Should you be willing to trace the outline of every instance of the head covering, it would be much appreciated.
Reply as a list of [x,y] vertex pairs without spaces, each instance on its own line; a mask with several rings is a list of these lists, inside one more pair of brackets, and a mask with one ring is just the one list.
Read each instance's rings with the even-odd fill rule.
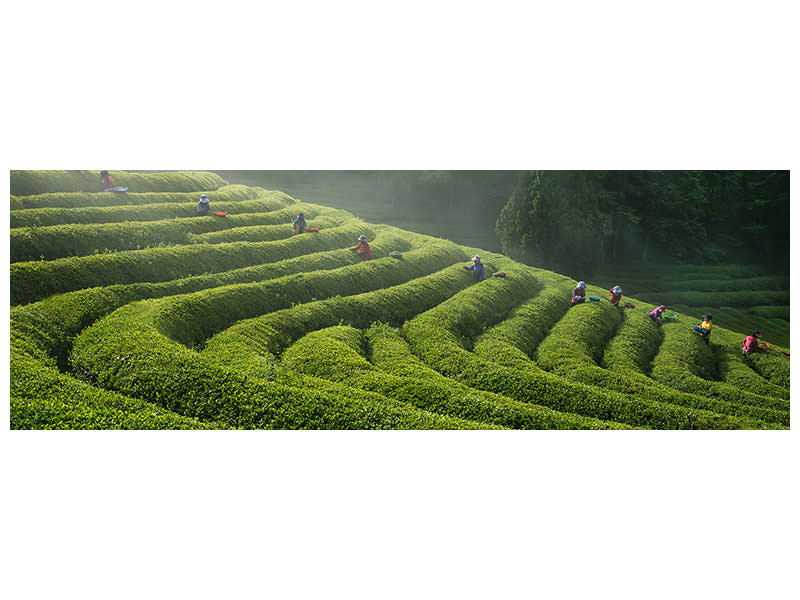
[[762,336],[759,331],[754,331],[752,334],[752,336],[756,337],[761,338]]
[[358,241],[366,241],[366,239],[367,239],[365,235],[360,235],[358,239],[360,240]]
[[621,293],[622,291],[621,287],[617,285],[613,289],[614,293]]
[[207,195],[205,194],[201,194],[201,199],[207,199]]
[[300,213],[299,213],[297,217],[298,219],[303,218],[304,218],[304,214],[302,212]]
[[706,314],[702,317],[706,320],[712,320],[712,315],[710,314]]
[[475,255],[472,260],[475,261],[480,261],[480,257],[479,255]]
[[578,283],[578,287],[583,288],[587,287],[586,286],[585,282],[581,281]]
[[659,309],[664,310],[665,310],[666,306],[665,308],[665,304],[664,306],[663,304],[659,306]]

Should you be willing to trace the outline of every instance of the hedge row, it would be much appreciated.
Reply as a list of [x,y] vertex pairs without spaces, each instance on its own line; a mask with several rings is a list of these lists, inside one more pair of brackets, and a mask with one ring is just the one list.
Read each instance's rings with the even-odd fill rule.
[[[100,180],[100,171],[12,170],[10,176],[10,193],[16,196],[60,192],[103,192],[103,186]],[[214,190],[226,184],[222,178],[212,172],[188,171],[149,173],[140,173],[120,171],[108,171],[118,187],[127,187],[132,192],[189,192],[199,190]]]
[[692,307],[681,305],[673,305],[674,310],[689,315],[694,315],[699,323],[703,314],[709,313],[713,315],[715,325],[741,334],[741,340],[755,330],[759,330],[770,344],[777,344],[784,347],[788,346],[790,342],[790,330],[789,323],[783,320],[775,318],[766,318],[749,313],[750,307],[739,309],[726,306],[708,306]]
[[161,303],[156,320],[159,330],[172,339],[189,346],[197,345],[235,322],[292,306],[334,296],[344,296],[385,288],[436,272],[466,257],[455,244],[442,241],[428,244],[405,254],[402,261],[389,257],[337,268],[332,270],[300,273],[262,282],[224,286],[166,299]]
[[[59,225],[44,227],[11,229],[10,234],[10,253],[12,262],[42,259],[50,260],[70,256],[79,256],[102,252],[131,250],[156,246],[186,244],[192,242],[209,242],[236,241],[237,237],[251,241],[275,240],[293,235],[289,214],[285,209],[271,212],[230,215],[226,217],[186,218],[174,218],[157,221]],[[315,211],[316,215],[330,215],[324,224],[329,227],[353,218],[349,213],[320,207]],[[256,235],[247,235],[240,233],[206,238],[190,236],[244,227],[265,225],[269,227],[256,230]]]
[[[555,323],[564,315],[571,305],[570,296],[573,282],[565,281],[552,283],[530,300],[523,303],[510,314],[508,318],[487,331],[477,339],[473,349],[476,355],[491,360],[499,357],[498,346],[502,346],[506,351],[503,355],[503,364],[510,366],[519,361],[526,366],[537,347]],[[519,334],[524,330],[524,335]]]
[[294,198],[283,193],[238,184],[223,186],[217,190],[201,192],[187,192],[135,194],[43,194],[36,196],[11,196],[11,227],[46,227],[52,225],[67,225],[71,223],[114,223],[118,221],[154,221],[176,217],[197,215],[197,203],[201,194],[206,194],[211,202],[212,210],[255,212],[262,210],[276,210],[295,203]]
[[361,233],[371,238],[372,230],[361,222],[355,220],[342,226],[321,231],[317,234],[296,236],[284,240],[268,242],[236,242],[225,244],[202,244],[128,251],[108,254],[56,259],[52,261],[38,261],[14,263],[10,266],[11,294],[11,305],[33,302],[53,294],[89,287],[126,283],[166,281],[192,275],[215,272],[294,257],[314,252],[349,246]]
[[[562,375],[568,375],[570,369],[583,364],[596,365],[602,358],[603,352],[607,343],[622,322],[622,309],[614,306],[609,302],[589,302],[571,308],[562,319],[558,321],[536,350],[536,361],[542,369]],[[595,290],[589,288],[586,294],[594,294]]]
[[[267,239],[276,232],[287,231],[289,235],[293,235],[293,228],[291,222],[280,225],[251,225],[199,234],[189,234],[190,243],[209,243],[213,244],[240,241],[261,241]],[[324,229],[339,226],[353,217],[343,211],[333,211],[329,213],[320,213],[314,218],[313,225],[317,228]],[[307,232],[309,236],[317,232]],[[357,244],[357,240],[353,239],[353,245]]]
[[626,292],[634,295],[670,292],[674,291],[691,293],[700,292],[771,291],[789,290],[789,276],[773,276],[771,277],[761,277],[743,278],[731,280],[708,279],[700,280],[689,280],[682,278],[661,278],[625,279],[620,284]]
[[[172,218],[193,217],[197,216],[197,202],[200,194],[181,194],[186,197],[184,201],[161,202],[143,205],[137,204],[117,204],[106,206],[84,206],[77,208],[34,208],[19,210],[12,210],[10,214],[10,224],[11,228],[26,227],[41,227],[57,225],[78,224],[110,223],[126,221],[153,221]],[[291,198],[280,192],[267,192],[258,188],[249,188],[245,186],[226,186],[215,192],[209,192],[212,210],[241,214],[245,213],[274,211],[295,204]]]
[[145,301],[125,306],[83,331],[76,340],[71,359],[78,373],[102,387],[136,398],[156,403],[176,413],[206,421],[218,421],[232,427],[284,429],[310,428],[315,429],[429,429],[487,428],[486,426],[423,411],[386,398],[376,401],[357,395],[327,393],[255,379],[206,361],[196,352],[166,338],[156,330],[153,317],[160,301]]
[[741,345],[736,344],[742,338],[736,333],[719,330],[714,332],[716,343],[712,346],[717,360],[721,380],[725,383],[758,395],[771,396],[788,400],[790,395],[788,388],[776,385],[766,380],[753,369],[741,351]]
[[691,291],[683,292],[676,291],[657,293],[642,293],[636,295],[641,300],[658,304],[679,304],[689,306],[719,306],[746,307],[766,304],[789,305],[789,290],[782,291],[758,291],[698,292]]
[[747,312],[751,313],[758,316],[766,318],[778,318],[788,322],[790,318],[790,306],[752,306],[747,308]]
[[780,386],[789,389],[790,385],[789,369],[789,359],[779,352],[780,348],[776,348],[766,352],[761,352],[748,356],[746,360],[747,364],[762,377],[774,385]]
[[[648,363],[660,343],[656,325],[643,315],[651,308],[621,311],[604,302],[580,305],[573,308],[561,319],[538,349],[537,356],[540,365],[565,379],[657,402],[773,423],[788,424],[788,414],[772,410],[748,407],[680,392],[658,384],[642,374],[640,364]],[[542,311],[531,310],[525,305],[534,303],[544,292],[516,310],[507,321],[487,332],[475,347],[475,354],[506,367],[523,370],[536,370],[528,357],[531,352],[528,337],[539,339],[542,334]],[[601,356],[608,357],[610,347],[614,356],[613,371],[601,368],[596,364]],[[605,338],[617,327],[615,336],[606,345]],[[641,330],[649,331],[656,335],[642,336]],[[542,297],[542,304],[546,306],[547,297]],[[742,423],[753,427],[754,423]],[[622,315],[622,324],[617,323]]]
[[746,405],[785,411],[789,409],[788,401],[771,397],[754,394],[719,380],[719,368],[712,346],[715,342],[716,331],[712,332],[712,344],[706,345],[692,329],[692,323],[676,322],[673,326],[665,330],[664,342],[654,360],[651,375],[654,379],[676,389],[708,397]]
[[[623,321],[616,334],[607,344],[602,358],[601,365],[613,371],[618,371],[622,373],[633,373],[648,375],[650,371],[652,361],[658,351],[663,340],[663,333],[662,328],[658,326],[646,315],[656,307],[636,300],[636,309],[624,309],[623,316]],[[667,327],[672,325],[667,320]]]
[[401,284],[351,296],[330,298],[299,305],[238,323],[208,340],[201,354],[207,361],[223,364],[258,377],[272,355],[279,355],[281,351],[308,332],[340,324],[349,324],[357,328],[364,328],[377,321],[398,325],[417,314],[438,304],[473,282],[470,274],[464,271],[461,265],[454,265],[436,273]]
[[57,371],[32,358],[12,352],[10,375],[10,429],[19,429],[214,429],[229,428],[219,423],[205,423],[193,418],[183,417],[154,404],[127,397],[117,393],[96,388]]
[[424,362],[443,374],[470,386],[502,394],[522,401],[597,418],[648,427],[665,428],[765,428],[770,426],[762,422],[730,417],[706,411],[680,407],[625,395],[574,382],[542,371],[532,364],[528,369],[510,368],[502,365],[502,355],[495,362],[466,351],[460,342],[464,335],[463,327],[473,328],[472,322],[480,315],[487,315],[489,321],[496,317],[501,306],[505,304],[508,291],[499,280],[493,280],[459,293],[451,299],[416,317],[404,325],[403,332],[412,349]]
[[[28,354],[45,361],[52,357],[62,369],[68,369],[67,358],[74,337],[84,328],[125,304],[138,300],[188,293],[218,286],[267,280],[310,270],[321,271],[362,262],[355,254],[345,249],[304,255],[296,258],[219,273],[189,277],[166,282],[125,284],[93,288],[56,295],[42,301],[11,309],[11,337],[15,346],[24,346]],[[394,250],[407,251],[410,243],[393,231],[380,231],[372,245],[376,256],[384,256]]]
[[686,279],[744,278],[757,277],[763,273],[763,266],[737,263],[720,265],[660,264],[650,265],[638,265],[628,266],[616,265],[611,269],[596,269],[595,277],[613,280],[618,277],[624,278],[640,278],[644,279],[649,277],[656,279],[663,277],[680,277]]
[[398,391],[393,398],[410,390],[417,402],[429,402],[433,400],[439,403],[437,412],[453,411],[460,416],[483,422],[491,422],[517,429],[628,429],[626,425],[584,417],[518,401],[495,393],[474,389],[445,377],[422,363],[411,351],[407,342],[397,330],[382,323],[375,323],[365,332],[372,364],[397,383]]
[[453,383],[393,376],[379,370],[362,356],[364,341],[361,331],[347,326],[340,326],[309,333],[287,349],[283,355],[283,367],[382,394],[411,405],[438,413],[515,428],[605,428],[600,421],[559,414],[554,411],[528,405],[498,396],[476,391],[469,392],[465,387]]

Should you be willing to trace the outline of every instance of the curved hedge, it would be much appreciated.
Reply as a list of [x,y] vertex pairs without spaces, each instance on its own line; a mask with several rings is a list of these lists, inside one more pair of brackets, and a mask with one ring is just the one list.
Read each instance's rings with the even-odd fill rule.
[[[556,411],[548,408],[524,403],[495,393],[474,389],[445,377],[422,363],[411,351],[407,341],[400,335],[399,331],[384,324],[374,324],[365,332],[372,364],[386,374],[392,377],[392,381],[400,380],[408,383],[401,385],[404,391],[407,384],[417,402],[429,402],[432,398],[441,403],[437,412],[456,410],[459,414],[470,415],[476,420],[497,423],[508,427],[530,429],[626,429],[631,427],[625,425]],[[424,387],[418,387],[419,381],[432,385],[430,394],[426,393]]]
[[648,293],[637,294],[638,298],[647,302],[676,305],[697,306],[719,306],[746,307],[764,304],[789,305],[789,290],[779,291],[766,290],[759,291],[697,292],[693,291],[683,292],[664,292],[656,294]]
[[343,323],[363,329],[376,320],[398,325],[418,313],[436,305],[470,284],[474,279],[458,265],[454,265],[435,273],[393,286],[345,297],[335,297],[306,303],[240,322],[208,340],[202,353],[204,358],[259,376],[260,369],[265,365],[264,358],[279,354],[285,348],[308,332]]
[[[126,221],[153,221],[171,218],[188,218],[197,216],[198,193],[190,194],[174,194],[172,201],[162,201],[146,204],[128,203],[129,198],[122,199],[125,203],[110,203],[104,206],[90,206],[83,204],[69,208],[30,208],[10,211],[10,224],[11,228],[28,227],[41,227],[57,225],[78,224],[111,223]],[[212,210],[241,214],[245,213],[274,211],[291,205],[295,202],[288,196],[279,192],[267,192],[258,188],[249,188],[245,186],[225,186],[214,192],[208,192],[211,203]],[[180,201],[174,198],[180,195]]]
[[361,234],[371,237],[373,231],[362,223],[354,220],[350,223],[313,234],[294,236],[284,240],[268,242],[236,242],[225,244],[200,244],[119,252],[110,254],[63,258],[50,261],[17,262],[10,266],[11,280],[11,305],[33,302],[53,294],[91,287],[124,283],[167,281],[191,275],[220,271],[299,256],[313,252],[345,247]]
[[[647,358],[642,357],[639,329],[656,330],[656,324],[644,317],[645,311],[620,311],[605,303],[596,304],[590,303],[573,307],[551,332],[537,353],[543,367],[566,379],[651,401],[772,423],[788,424],[788,413],[767,409],[748,407],[680,392],[656,383],[642,374],[639,364]],[[484,334],[475,346],[475,354],[506,367],[524,370],[536,370],[528,357],[531,352],[530,339],[536,340],[542,337],[542,317],[548,322],[552,320],[542,309],[550,303],[556,315],[560,306],[554,303],[559,299],[563,304],[563,290],[556,288],[546,297],[546,290],[513,312],[509,319]],[[613,313],[624,314],[623,322],[612,339],[615,357],[613,371],[600,368],[597,363],[605,345],[603,341],[617,324],[617,318]],[[595,327],[596,317],[610,312],[612,317],[604,327]],[[651,345],[657,348],[661,339],[656,336]],[[753,423],[742,423],[747,427]]]
[[10,376],[10,429],[216,429],[229,428],[219,423],[205,422],[181,416],[154,404],[93,387],[46,366],[39,361],[12,353]]
[[646,427],[669,428],[763,428],[770,427],[766,423],[721,415],[707,411],[685,408],[637,398],[566,380],[533,367],[526,369],[510,368],[468,352],[462,345],[465,329],[474,329],[481,314],[488,321],[495,319],[508,305],[508,291],[499,280],[489,280],[462,292],[425,313],[420,314],[404,325],[403,332],[413,352],[434,369],[445,375],[470,386],[502,394],[522,401],[588,416]]
[[[217,217],[174,218],[155,221],[60,225],[44,227],[11,229],[10,234],[10,253],[12,262],[46,259],[50,260],[70,256],[79,256],[102,252],[129,250],[158,246],[208,242],[213,243],[242,240],[253,241],[274,240],[292,236],[291,216],[294,210],[281,209],[273,212],[239,214]],[[324,227],[334,227],[354,218],[348,212],[317,207],[314,211],[318,223]],[[201,235],[233,229],[243,230],[220,235]],[[254,231],[253,226],[263,226]]]
[[434,242],[406,253],[402,262],[389,257],[324,271],[299,273],[263,282],[225,286],[167,299],[162,302],[156,319],[159,330],[173,339],[187,345],[196,345],[235,322],[317,299],[357,294],[403,284],[414,278],[423,277],[446,267],[457,260],[464,260],[463,251],[450,242]]
[[[103,192],[103,187],[100,181],[100,171],[30,170],[12,170],[10,176],[10,193],[17,196],[59,192]],[[214,190],[226,184],[222,178],[212,172],[187,171],[148,173],[140,173],[120,171],[108,171],[118,187],[127,187],[132,192],[189,192],[199,190]]]
[[767,396],[762,396],[750,393],[737,387],[718,380],[719,369],[712,347],[719,332],[712,331],[712,345],[706,345],[688,325],[684,324],[680,327],[673,327],[666,330],[664,342],[654,360],[651,375],[654,379],[675,389],[735,403],[784,411],[788,411],[789,407],[788,401]]
[[[537,347],[552,327],[566,312],[570,306],[571,282],[553,282],[531,299],[520,305],[505,320],[488,330],[477,339],[473,349],[476,355],[493,361],[499,356],[503,355],[503,365],[512,366],[518,361],[526,366]],[[502,345],[503,352],[497,352]]]
[[410,407],[388,398],[380,402],[366,400],[359,395],[332,394],[254,379],[206,361],[196,352],[166,338],[155,329],[152,315],[158,301],[144,301],[125,306],[83,331],[77,339],[71,357],[77,371],[100,386],[136,398],[151,401],[179,414],[206,421],[218,421],[232,427],[282,429],[310,428],[315,429],[373,429],[485,428],[489,427],[460,419],[444,417]]

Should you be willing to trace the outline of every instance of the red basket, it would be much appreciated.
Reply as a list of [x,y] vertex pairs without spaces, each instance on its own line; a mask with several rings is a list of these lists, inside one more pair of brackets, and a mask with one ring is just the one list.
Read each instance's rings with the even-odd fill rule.
[[758,346],[760,349],[765,349],[765,350],[770,348],[770,344],[766,342],[760,342],[759,341]]
[[305,231],[315,233],[320,231],[320,228],[309,228]]
[[227,214],[226,212],[216,211],[215,212],[214,210],[213,215],[218,216],[226,216]]

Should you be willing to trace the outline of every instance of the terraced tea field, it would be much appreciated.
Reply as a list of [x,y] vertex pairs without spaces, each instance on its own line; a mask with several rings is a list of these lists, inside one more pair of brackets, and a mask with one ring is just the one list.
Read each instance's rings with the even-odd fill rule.
[[[570,308],[569,297],[575,282],[565,276],[523,265],[498,254],[390,226],[364,222],[345,211],[297,201],[281,192],[227,183],[214,173],[112,173],[116,184],[129,187],[129,193],[99,193],[97,172],[11,172],[11,428],[172,428],[569,429],[780,429],[789,427],[789,360],[776,350],[744,358],[739,352],[742,335],[725,329],[719,318],[708,346],[694,334],[695,310],[659,327],[646,317],[656,300],[643,289],[633,310],[611,306],[605,288],[589,286],[588,293],[603,299]],[[488,277],[478,284],[464,267],[476,252],[483,257]],[[301,211],[319,232],[293,236],[290,221]],[[200,192],[208,194],[212,210],[228,212],[226,217],[195,217]],[[362,234],[369,240],[375,260],[363,261],[349,249]]]

